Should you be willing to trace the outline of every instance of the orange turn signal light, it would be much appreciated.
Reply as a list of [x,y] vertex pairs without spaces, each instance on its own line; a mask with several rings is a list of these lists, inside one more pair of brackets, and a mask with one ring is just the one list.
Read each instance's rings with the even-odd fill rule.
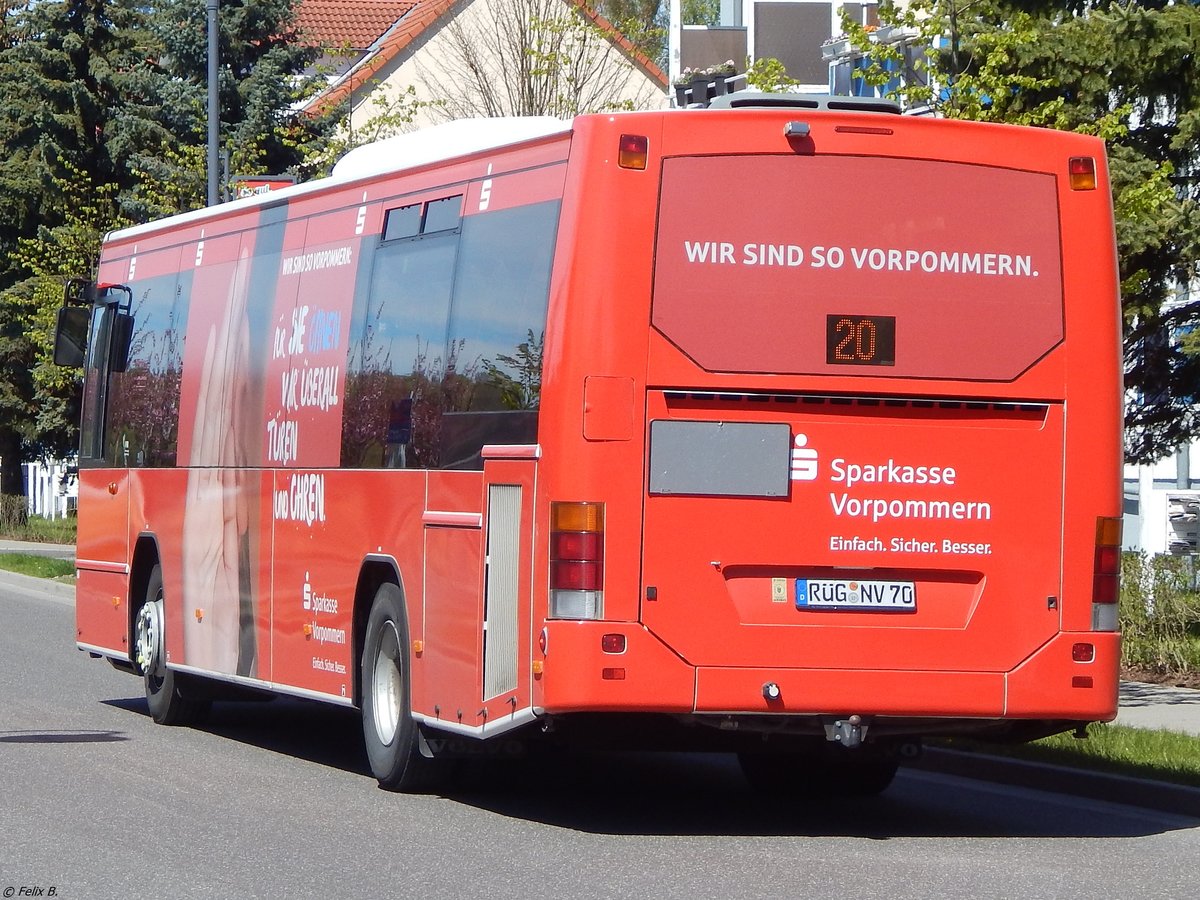
[[640,135],[621,134],[619,141],[618,163],[620,167],[628,169],[643,170],[647,169],[648,153],[648,137]]
[[603,503],[587,502],[552,502],[551,507],[551,530],[555,532],[576,532],[595,533],[604,531],[604,507]]
[[1095,158],[1090,157],[1071,157],[1068,166],[1071,190],[1093,190],[1097,187]]

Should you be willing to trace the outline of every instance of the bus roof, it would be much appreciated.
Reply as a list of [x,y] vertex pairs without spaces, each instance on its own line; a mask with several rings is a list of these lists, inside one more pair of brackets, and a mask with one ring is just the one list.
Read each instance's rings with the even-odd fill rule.
[[165,225],[176,226],[207,219],[316,192],[337,185],[365,179],[389,172],[395,172],[570,131],[572,122],[544,116],[540,117],[501,117],[460,119],[353,148],[336,163],[329,177],[192,211],[114,231],[105,240],[121,240],[160,230]]

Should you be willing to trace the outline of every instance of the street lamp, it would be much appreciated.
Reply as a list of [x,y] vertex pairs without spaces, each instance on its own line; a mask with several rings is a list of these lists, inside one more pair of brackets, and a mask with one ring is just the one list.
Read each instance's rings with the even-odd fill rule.
[[206,0],[207,24],[207,52],[208,72],[207,76],[208,100],[207,185],[207,205],[212,206],[218,204],[219,182],[218,150],[219,146],[219,118],[218,75],[219,39],[218,20],[219,0]]

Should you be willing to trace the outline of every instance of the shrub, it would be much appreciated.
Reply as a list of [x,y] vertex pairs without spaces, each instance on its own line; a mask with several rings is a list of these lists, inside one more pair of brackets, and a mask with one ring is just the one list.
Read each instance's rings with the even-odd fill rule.
[[1200,640],[1196,633],[1200,620],[1200,595],[1196,590],[1197,566],[1194,557],[1150,556],[1140,553],[1126,553],[1122,562],[1122,587],[1120,607],[1120,624],[1123,634],[1122,663],[1127,666],[1148,669],[1162,675],[1178,674],[1200,668]]
[[0,495],[0,535],[15,535],[24,529],[28,520],[27,501],[22,495]]
[[16,540],[68,544],[73,544],[76,540],[76,520],[73,516],[51,520],[35,515],[28,515],[28,505],[25,497],[13,495],[0,495],[0,537]]

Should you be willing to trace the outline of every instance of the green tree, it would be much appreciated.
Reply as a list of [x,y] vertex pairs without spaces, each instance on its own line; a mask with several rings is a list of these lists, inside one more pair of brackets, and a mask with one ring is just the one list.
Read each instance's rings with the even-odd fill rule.
[[[667,17],[668,9],[662,0],[601,0],[595,7],[647,57],[664,69],[666,64],[668,22]],[[708,0],[719,4],[720,0]]]
[[[203,205],[205,196],[206,32],[204,4],[174,0],[152,6],[138,0],[28,0],[0,5],[0,328],[0,453],[4,490],[18,490],[21,460],[25,457],[59,452],[75,442],[74,376],[49,366],[49,323],[60,302],[63,279],[93,273],[101,236],[110,227]],[[222,134],[237,171],[247,174],[278,173],[297,168],[332,132],[333,117],[306,117],[297,102],[323,83],[304,71],[317,51],[296,45],[292,0],[223,1],[222,10]]]
[[[891,29],[884,40],[847,21],[843,24],[856,47],[873,60],[865,78],[876,85],[892,85],[890,93],[909,106],[927,106],[948,117],[1033,125],[1097,134],[1108,141],[1126,329],[1127,458],[1140,462],[1158,459],[1200,432],[1196,403],[1200,398],[1200,297],[1187,291],[1200,272],[1200,6],[1163,0],[1082,0],[1068,3],[1043,0],[915,0],[905,11],[885,6],[880,19]],[[897,71],[908,75],[896,83]]]
[[681,0],[681,23],[685,25],[705,25],[714,26],[720,24],[720,0]]
[[156,128],[154,113],[131,103],[149,51],[138,5],[128,0],[44,0],[9,6],[5,11],[4,43],[0,43],[0,147],[0,250],[4,257],[0,286],[9,287],[16,279],[13,252],[20,238],[32,236],[40,226],[59,224],[66,209],[78,201],[60,190],[70,172],[87,172],[96,184],[131,185],[124,155],[140,130]]
[[[129,98],[140,97],[135,85],[145,72],[148,44],[138,3],[123,0],[40,0],[1,6],[0,55],[0,267],[0,453],[4,491],[20,490],[20,465],[26,458],[64,451],[75,427],[71,409],[73,384],[44,385],[36,374],[48,349],[37,336],[61,301],[61,285],[44,285],[29,267],[27,241],[55,241],[82,215],[92,216],[91,229],[115,218],[114,196],[132,181],[122,153],[136,142],[139,131],[156,128],[153,117]],[[93,268],[98,230],[88,251],[69,260],[74,275]],[[115,186],[107,195],[80,194],[79,173],[87,173],[88,183]]]
[[16,255],[23,269],[31,274],[10,292],[29,301],[25,337],[33,352],[30,378],[33,391],[33,427],[26,440],[27,456],[62,458],[71,454],[76,445],[79,416],[79,371],[54,365],[52,358],[55,324],[67,280],[96,270],[104,233],[131,224],[116,213],[117,183],[96,186],[87,173],[75,171],[56,181],[59,191],[78,198],[78,204],[66,207],[61,224],[40,228],[35,236],[20,239]]
[[[319,156],[335,130],[340,110],[334,107],[319,115],[304,114],[301,103],[325,86],[324,78],[312,67],[322,51],[317,47],[300,42],[295,22],[296,0],[222,0],[219,11],[219,71],[220,141],[223,154],[228,154],[230,175],[307,174],[306,160]],[[167,0],[154,6],[149,27],[162,48],[158,76],[152,85],[168,124],[169,140],[147,146],[131,161],[142,178],[131,211],[136,217],[164,214],[204,206],[206,194],[205,152],[207,137],[207,21],[205,4],[192,0]]]

